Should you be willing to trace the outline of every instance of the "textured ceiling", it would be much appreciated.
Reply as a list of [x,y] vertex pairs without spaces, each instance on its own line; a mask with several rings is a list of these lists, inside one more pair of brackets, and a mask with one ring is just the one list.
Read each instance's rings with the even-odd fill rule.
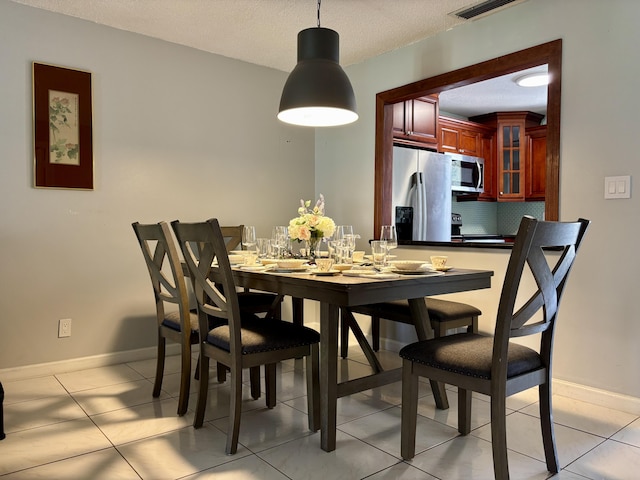
[[[317,0],[12,0],[19,3],[80,18],[124,30],[138,33],[256,64],[289,71],[296,65],[296,35],[302,29],[317,26]],[[415,42],[468,21],[448,14],[481,2],[483,0],[325,0],[321,5],[321,26],[336,30],[340,35],[341,65],[350,65]],[[524,1],[517,0],[513,5]]]
[[[317,0],[11,0],[18,3],[79,18],[123,30],[137,33],[209,52],[289,72],[296,65],[296,35],[302,29],[317,26]],[[324,0],[321,5],[321,26],[336,30],[340,35],[340,64],[347,66],[402,47],[468,22],[450,14],[484,0]],[[546,104],[546,99],[529,100],[521,97],[534,91],[510,91],[512,82],[507,79],[500,84],[491,83],[467,87],[473,91],[473,101],[465,94],[449,93],[450,101],[441,106],[451,112],[467,116],[483,112],[486,106],[476,104],[484,98],[492,98],[493,108],[502,108],[498,102],[517,95],[521,104]],[[527,0],[517,0],[504,8],[509,8]]]

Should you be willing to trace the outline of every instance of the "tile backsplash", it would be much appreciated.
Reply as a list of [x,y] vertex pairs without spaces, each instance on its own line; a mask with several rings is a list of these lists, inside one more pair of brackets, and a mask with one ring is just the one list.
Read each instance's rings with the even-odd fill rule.
[[457,202],[454,196],[451,212],[460,213],[462,217],[462,234],[491,234],[512,235],[516,233],[523,215],[530,215],[540,219],[544,219],[544,202],[480,202],[476,201],[462,202]]

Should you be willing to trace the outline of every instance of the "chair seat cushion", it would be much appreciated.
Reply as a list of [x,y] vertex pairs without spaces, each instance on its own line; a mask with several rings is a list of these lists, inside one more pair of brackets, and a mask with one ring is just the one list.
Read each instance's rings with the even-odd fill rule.
[[[429,297],[425,299],[431,322],[443,322],[479,316],[482,314],[481,310],[471,305],[463,303]],[[371,315],[376,315],[381,318],[391,320],[412,323],[408,300],[396,300],[374,304],[352,307],[353,312]]]
[[[463,333],[417,342],[406,346],[400,350],[399,355],[403,358],[417,363],[460,374],[485,379],[490,379],[493,353],[493,337],[476,334]],[[536,351],[524,346],[510,342],[508,352],[507,379],[542,367],[541,357]]]
[[[180,318],[180,314],[177,310],[166,314],[163,320],[162,325],[172,329],[176,331],[181,331]],[[198,317],[197,310],[190,310],[190,319],[191,331],[197,334],[198,330]]]
[[[310,328],[279,320],[271,319],[263,319],[251,314],[243,313],[241,334],[242,348],[242,354],[250,354],[284,349],[314,344],[320,341],[319,333]],[[226,351],[230,351],[230,330],[227,324],[211,329],[207,336],[207,342]]]

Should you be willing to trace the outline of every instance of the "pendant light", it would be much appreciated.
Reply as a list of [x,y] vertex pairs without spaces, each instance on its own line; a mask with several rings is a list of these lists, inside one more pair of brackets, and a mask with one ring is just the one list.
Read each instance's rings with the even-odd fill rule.
[[287,79],[281,97],[278,119],[286,123],[305,126],[320,127],[345,125],[357,120],[355,96],[348,77],[339,64],[339,36],[336,31],[320,27],[320,8],[321,0],[317,1],[317,27],[305,29],[298,33],[298,51],[297,64]]

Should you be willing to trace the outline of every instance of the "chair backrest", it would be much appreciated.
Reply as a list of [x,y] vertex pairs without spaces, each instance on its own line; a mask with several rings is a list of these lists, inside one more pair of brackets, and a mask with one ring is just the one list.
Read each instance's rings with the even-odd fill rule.
[[221,232],[226,244],[226,248],[228,253],[235,249],[242,246],[242,237],[244,225],[239,225],[237,226],[221,226],[220,228]]
[[[191,329],[190,324],[185,324],[189,316],[189,297],[185,278],[178,253],[169,225],[165,222],[154,224],[141,224],[135,221],[132,225],[142,251],[149,273],[153,287],[156,304],[156,309],[159,325],[164,319],[165,314],[164,307],[164,302],[177,305],[180,313],[181,330],[188,339]],[[169,271],[165,268],[168,263]]]
[[[493,365],[500,370],[491,373],[506,375],[506,361],[499,361],[506,358],[509,338],[542,333],[540,353],[546,366],[550,366],[554,329],[561,297],[576,254],[590,221],[583,219],[573,222],[544,222],[525,215],[521,221],[507,268],[498,309],[494,338]],[[516,311],[518,291],[527,265],[538,288]]]
[[171,223],[191,276],[195,295],[198,305],[199,325],[202,333],[208,331],[208,316],[219,318],[227,321],[230,327],[230,344],[232,356],[241,351],[240,334],[241,323],[238,299],[233,276],[227,253],[226,242],[217,219],[212,219],[201,223],[183,223],[176,221]]

